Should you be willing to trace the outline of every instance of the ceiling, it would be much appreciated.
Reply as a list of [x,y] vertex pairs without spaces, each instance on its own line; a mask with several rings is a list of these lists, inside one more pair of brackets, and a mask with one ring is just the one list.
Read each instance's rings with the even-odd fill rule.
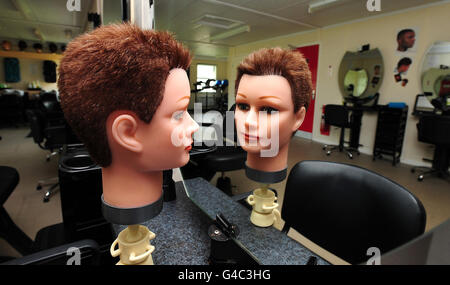
[[[79,34],[86,30],[87,24],[87,13],[77,12],[69,12],[66,7],[66,0],[0,0],[0,39],[19,39],[31,42],[43,42],[66,43]],[[93,0],[81,0],[81,4],[82,12],[92,5]]]
[[[437,2],[443,2],[443,0],[381,0],[381,12],[368,12],[365,0],[340,0],[333,4],[311,14],[308,13],[309,2],[325,1],[327,0],[155,0],[155,17],[156,29],[173,31],[179,40],[185,43],[193,52],[198,57],[226,58],[228,54],[228,48],[235,46],[266,39],[301,32],[364,18]],[[224,38],[215,39],[216,36],[233,29],[241,29],[242,33]],[[214,23],[200,24],[205,21]]]
[[[227,58],[229,47],[235,46],[266,39],[315,29],[349,21],[437,2],[443,2],[448,0],[381,0],[381,12],[369,12],[366,7],[366,0],[339,0],[335,3],[311,14],[307,13],[309,2],[326,1],[330,0],[155,0],[155,16],[156,30],[168,30],[176,34],[177,39],[185,43],[197,57],[223,59]],[[44,42],[66,43],[84,31],[88,30],[87,11],[95,4],[95,0],[81,0],[81,12],[69,12],[66,7],[67,0],[0,0],[0,40],[7,39],[21,39],[29,41]],[[104,14],[104,19],[120,19],[120,0],[103,0]],[[236,30],[240,30],[239,34],[229,35]]]

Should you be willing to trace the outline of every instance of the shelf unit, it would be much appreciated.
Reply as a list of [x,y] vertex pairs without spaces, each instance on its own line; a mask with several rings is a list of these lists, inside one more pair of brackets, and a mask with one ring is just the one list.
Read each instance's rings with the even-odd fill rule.
[[377,158],[381,158],[385,155],[392,156],[393,164],[394,166],[400,161],[407,119],[408,111],[408,106],[401,108],[390,108],[388,105],[379,107],[377,125],[373,155],[373,161]]

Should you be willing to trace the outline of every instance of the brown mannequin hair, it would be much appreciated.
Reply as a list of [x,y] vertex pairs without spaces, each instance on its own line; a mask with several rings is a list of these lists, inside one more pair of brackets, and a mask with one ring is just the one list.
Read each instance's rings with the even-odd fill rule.
[[58,85],[62,108],[66,119],[78,137],[86,146],[93,159],[102,167],[108,167],[111,163],[111,153],[108,143],[106,128],[106,122],[109,115],[115,110],[128,110],[134,112],[140,120],[149,123],[160,104],[163,98],[165,83],[171,69],[178,68],[187,69],[191,62],[191,54],[167,32],[162,32],[150,30],[143,30],[133,24],[120,24],[100,27],[89,33],[81,35],[68,44],[60,63]]
[[237,94],[238,87],[241,79],[244,74],[260,76],[265,75],[279,75],[287,79],[291,87],[292,99],[294,106],[294,114],[304,105],[307,110],[312,94],[312,86],[310,70],[306,61],[302,54],[297,51],[286,50],[279,48],[272,48],[270,49],[261,49],[247,56],[240,64],[237,69],[237,78],[235,82],[235,94]]

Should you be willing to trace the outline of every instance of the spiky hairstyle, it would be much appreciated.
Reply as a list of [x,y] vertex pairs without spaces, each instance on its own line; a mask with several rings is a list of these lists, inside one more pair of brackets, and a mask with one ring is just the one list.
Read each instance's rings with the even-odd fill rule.
[[291,87],[292,99],[294,106],[294,112],[296,112],[303,106],[308,107],[312,94],[312,86],[310,70],[306,61],[302,54],[297,51],[286,50],[279,48],[272,48],[270,49],[261,49],[247,56],[240,64],[237,69],[237,78],[235,84],[235,94],[237,94],[238,87],[241,79],[244,74],[260,76],[265,75],[280,75],[287,79]]

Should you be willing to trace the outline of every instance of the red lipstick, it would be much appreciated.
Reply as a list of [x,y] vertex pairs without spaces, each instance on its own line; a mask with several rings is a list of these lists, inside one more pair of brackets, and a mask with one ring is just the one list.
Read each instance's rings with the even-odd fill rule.
[[244,133],[244,136],[246,140],[259,140],[259,136],[253,136],[246,133]]

